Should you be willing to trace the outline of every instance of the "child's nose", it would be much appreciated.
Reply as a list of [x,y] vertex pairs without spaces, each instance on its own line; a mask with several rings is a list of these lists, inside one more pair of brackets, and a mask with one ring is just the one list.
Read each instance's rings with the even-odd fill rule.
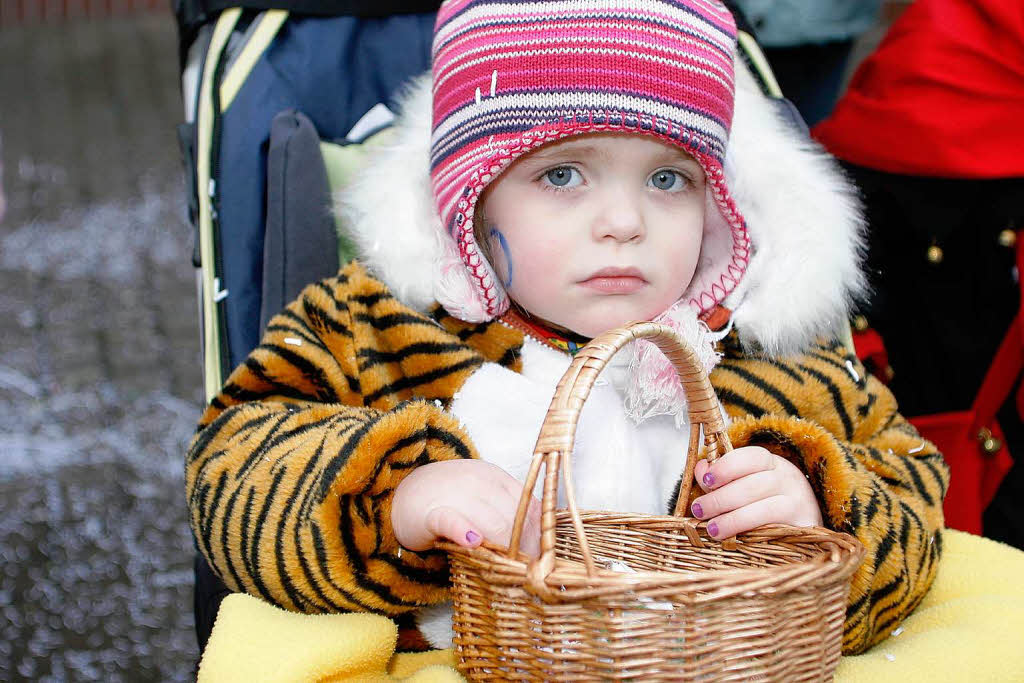
[[643,213],[638,201],[627,193],[609,193],[594,222],[594,237],[599,240],[610,239],[625,243],[642,239],[645,233]]

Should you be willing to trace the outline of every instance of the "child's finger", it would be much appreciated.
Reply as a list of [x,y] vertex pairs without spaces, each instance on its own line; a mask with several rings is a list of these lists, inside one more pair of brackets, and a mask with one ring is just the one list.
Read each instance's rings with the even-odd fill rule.
[[523,527],[521,546],[522,551],[531,557],[535,557],[539,556],[540,550],[540,530],[541,502],[532,496]]
[[737,479],[757,472],[775,469],[776,456],[764,448],[753,446],[738,448],[720,457],[712,464],[701,470],[698,479],[705,491],[716,489]]
[[694,473],[695,480],[697,484],[705,493],[709,492],[712,489],[704,483],[704,478],[709,468],[708,460],[702,459],[695,464]]
[[[531,496],[524,522],[520,543],[518,549],[530,556],[535,557],[539,555],[541,504],[539,500]],[[519,490],[507,500],[497,505],[496,510],[500,510],[503,527],[491,540],[506,545],[511,542],[511,534],[519,502],[519,495],[523,488],[519,485]]]
[[[518,550],[532,557],[539,556],[540,534],[540,516],[541,502],[532,496],[524,520],[519,546],[512,550]],[[498,504],[495,508],[495,514],[500,516],[500,522],[495,522],[493,535],[488,535],[488,539],[495,543],[507,546],[511,543],[511,536],[519,500],[511,498]]]
[[485,534],[479,525],[475,525],[465,516],[455,508],[447,506],[439,506],[429,511],[425,519],[426,530],[435,537],[443,537],[462,546],[471,548],[479,546],[483,541]]
[[[539,550],[541,503],[535,496],[531,496],[525,519],[520,546],[521,551],[534,558],[539,555]],[[502,472],[504,476],[500,481],[509,498],[507,515],[509,519],[509,536],[523,491],[523,485],[513,477]]]
[[772,472],[760,471],[740,478],[695,499],[690,506],[694,516],[701,519],[709,519],[751,504],[756,501],[781,494],[777,477]]
[[707,525],[708,533],[716,539],[725,539],[766,524],[783,522],[788,514],[787,509],[788,502],[784,496],[774,496],[758,500],[750,504],[721,515],[709,520]]

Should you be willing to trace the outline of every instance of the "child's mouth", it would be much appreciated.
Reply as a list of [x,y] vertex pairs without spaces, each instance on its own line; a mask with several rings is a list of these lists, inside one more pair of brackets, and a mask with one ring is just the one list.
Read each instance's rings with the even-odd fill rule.
[[603,294],[633,294],[647,285],[647,281],[639,270],[634,268],[604,268],[592,274],[580,282],[582,286]]

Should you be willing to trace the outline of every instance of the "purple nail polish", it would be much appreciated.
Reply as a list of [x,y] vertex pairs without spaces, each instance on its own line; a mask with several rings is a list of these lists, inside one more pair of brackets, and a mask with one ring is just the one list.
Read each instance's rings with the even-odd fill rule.
[[703,482],[706,486],[710,487],[714,487],[714,478],[711,472],[707,472],[703,477]]
[[713,537],[717,537],[719,532],[718,526],[716,522],[710,522],[707,526],[708,533]]
[[697,502],[694,502],[691,507],[692,507],[692,511],[695,517],[699,518],[703,518],[703,513],[701,505]]
[[473,544],[477,542],[480,538],[480,535],[475,532],[471,530],[466,533],[466,539],[468,543]]

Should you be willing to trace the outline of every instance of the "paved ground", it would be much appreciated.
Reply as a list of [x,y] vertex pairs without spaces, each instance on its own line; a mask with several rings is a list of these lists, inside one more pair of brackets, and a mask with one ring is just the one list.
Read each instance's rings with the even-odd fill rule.
[[190,234],[183,219],[181,173],[174,133],[181,112],[173,20],[169,14],[31,28],[4,28],[0,36],[0,142],[8,207],[0,234],[0,680],[188,681],[196,657],[191,612],[191,542],[185,521],[181,456],[199,411],[202,396]]

